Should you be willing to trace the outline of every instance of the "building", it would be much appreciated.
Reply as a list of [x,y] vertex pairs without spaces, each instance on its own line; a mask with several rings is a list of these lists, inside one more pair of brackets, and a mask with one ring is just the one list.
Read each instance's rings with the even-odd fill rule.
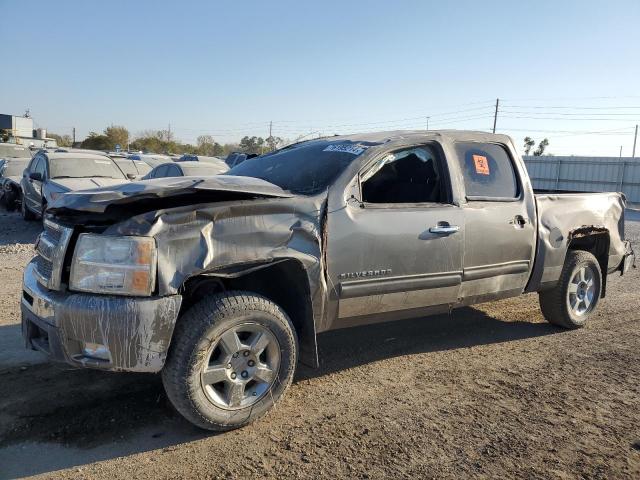
[[56,147],[57,143],[55,139],[46,137],[47,130],[42,128],[33,129],[33,120],[27,113],[23,116],[17,116],[6,114],[0,114],[0,129],[9,135],[6,143],[12,143],[35,148],[50,147]]

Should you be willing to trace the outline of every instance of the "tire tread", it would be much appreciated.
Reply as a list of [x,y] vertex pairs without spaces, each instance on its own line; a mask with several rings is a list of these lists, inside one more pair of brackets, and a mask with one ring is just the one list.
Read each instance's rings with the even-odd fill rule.
[[[258,294],[242,291],[229,291],[218,293],[193,305],[177,323],[168,357],[162,372],[162,378],[168,397],[176,409],[191,422],[205,429],[222,431],[241,427],[255,420],[264,414],[280,399],[275,399],[271,407],[257,416],[249,414],[244,421],[231,425],[214,421],[201,413],[194,405],[200,387],[188,381],[189,372],[200,359],[192,355],[193,347],[213,324],[220,323],[237,315],[249,311],[265,312],[277,318],[283,323],[292,343],[297,353],[297,339],[293,325],[284,311],[272,301]],[[297,355],[289,366],[288,370],[279,374],[279,381],[284,380],[285,386],[283,392],[290,385],[297,361]]]

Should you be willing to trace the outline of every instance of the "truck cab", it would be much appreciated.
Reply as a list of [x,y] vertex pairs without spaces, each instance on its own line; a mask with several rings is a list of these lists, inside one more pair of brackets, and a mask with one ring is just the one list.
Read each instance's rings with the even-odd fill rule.
[[38,254],[25,268],[22,303],[23,331],[27,345],[74,366],[110,370],[161,373],[166,391],[175,408],[194,424],[211,431],[238,428],[266,414],[291,383],[298,362],[318,366],[317,337],[321,332],[370,323],[422,316],[487,301],[538,291],[543,316],[550,322],[566,329],[583,327],[606,292],[606,274],[627,271],[635,261],[629,242],[624,240],[624,195],[616,193],[535,195],[523,163],[509,137],[478,132],[442,131],[400,131],[325,138],[298,143],[244,162],[215,177],[160,178],[62,195],[47,210],[44,232],[36,244]]

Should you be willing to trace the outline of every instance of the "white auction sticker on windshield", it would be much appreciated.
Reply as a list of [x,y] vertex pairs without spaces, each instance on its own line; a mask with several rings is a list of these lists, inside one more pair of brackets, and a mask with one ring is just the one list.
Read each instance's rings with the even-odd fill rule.
[[326,147],[323,151],[328,152],[340,152],[349,153],[355,155],[359,155],[364,152],[366,148],[362,146],[345,144],[337,144],[335,145],[330,145]]

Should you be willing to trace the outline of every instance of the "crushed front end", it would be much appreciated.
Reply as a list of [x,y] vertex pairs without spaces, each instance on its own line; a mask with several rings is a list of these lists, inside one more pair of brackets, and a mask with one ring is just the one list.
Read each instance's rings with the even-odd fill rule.
[[[162,369],[182,300],[180,295],[157,296],[152,284],[146,285],[139,265],[105,264],[100,248],[90,242],[92,237],[103,237],[86,231],[86,227],[67,225],[47,219],[44,224],[44,230],[36,242],[37,254],[25,268],[21,303],[23,336],[28,347],[45,352],[52,360],[66,362],[74,366],[142,372],[156,372]],[[84,234],[85,247],[82,254],[87,259],[79,269],[77,258],[79,241]],[[127,245],[121,245],[116,253],[126,260]],[[123,240],[104,236],[103,241],[113,250],[114,240]],[[78,271],[73,288],[71,275],[74,268]],[[139,255],[153,255],[146,246]],[[127,288],[127,292],[117,291],[123,285]],[[133,272],[129,281],[126,276],[129,271]],[[148,276],[155,275],[155,269]],[[118,294],[110,294],[109,289]]]

